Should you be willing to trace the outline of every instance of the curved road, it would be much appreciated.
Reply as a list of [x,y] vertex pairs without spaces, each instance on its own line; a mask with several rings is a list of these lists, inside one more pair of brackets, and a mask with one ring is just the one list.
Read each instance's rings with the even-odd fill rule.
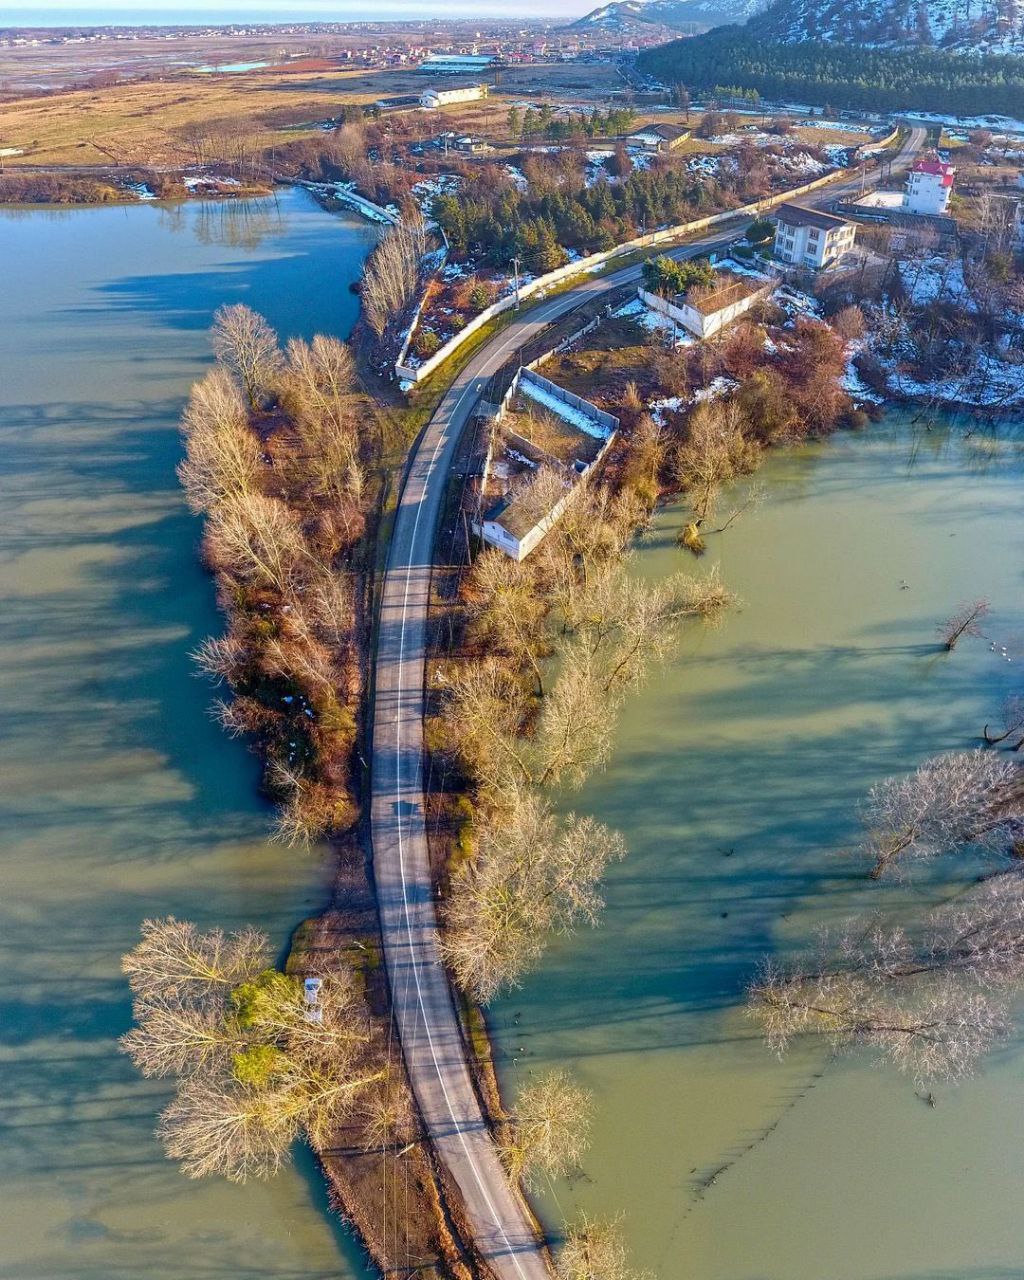
[[[549,1280],[551,1268],[526,1206],[506,1176],[472,1084],[453,996],[440,956],[440,931],[432,890],[423,807],[423,733],[427,611],[434,543],[447,478],[460,436],[490,378],[510,356],[540,330],[584,301],[639,279],[639,264],[601,278],[585,277],[574,288],[519,315],[476,354],[443,399],[419,441],[408,468],[394,526],[380,612],[373,729],[371,819],[373,863],[393,1012],[413,1090],[434,1149],[461,1192],[477,1247],[498,1280]],[[725,244],[736,237],[737,225],[707,234],[672,252],[677,257],[691,256]],[[825,203],[858,190],[859,180],[830,186],[808,203]],[[893,167],[905,166],[924,141],[924,130],[913,129]]]

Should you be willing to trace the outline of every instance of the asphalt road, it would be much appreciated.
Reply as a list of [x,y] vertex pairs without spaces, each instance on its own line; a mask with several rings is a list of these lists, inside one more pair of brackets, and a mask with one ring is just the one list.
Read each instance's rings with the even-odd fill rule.
[[[374,872],[395,1020],[414,1093],[434,1148],[461,1191],[478,1248],[500,1280],[547,1280],[550,1274],[547,1256],[524,1203],[506,1176],[472,1084],[453,996],[440,956],[440,931],[431,883],[423,807],[423,733],[427,611],[434,543],[446,481],[461,433],[489,379],[520,346],[579,303],[640,279],[639,264],[603,277],[584,277],[576,287],[522,313],[477,353],[446,394],[421,437],[411,459],[394,525],[380,613],[373,729],[371,822]],[[680,258],[728,244],[738,233],[736,225],[701,236],[672,253]],[[859,189],[859,179],[829,186],[807,203],[826,203]],[[925,139],[924,130],[914,130],[897,163],[906,164]]]

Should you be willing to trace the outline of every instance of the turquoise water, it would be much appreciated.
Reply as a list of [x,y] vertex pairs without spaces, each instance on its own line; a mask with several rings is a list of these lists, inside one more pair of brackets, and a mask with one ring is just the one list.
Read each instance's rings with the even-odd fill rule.
[[193,69],[198,73],[204,74],[223,73],[240,73],[264,67],[270,65],[267,61],[255,61],[253,62],[238,62],[227,64],[221,64],[200,66]]
[[[660,1280],[983,1280],[1024,1275],[1024,1226],[1011,1206],[1024,1179],[1024,1109],[1020,1104],[1023,1055],[1017,1042],[992,1055],[979,1078],[954,1089],[937,1087],[935,1109],[920,1100],[909,1082],[857,1055],[831,1063],[822,1044],[803,1045],[781,1064],[767,1052],[742,1010],[742,992],[762,955],[797,950],[823,924],[869,907],[901,915],[925,909],[936,887],[869,884],[854,854],[856,805],[871,784],[938,751],[972,744],[1024,666],[1024,458],[1020,438],[911,427],[896,419],[869,431],[774,455],[757,477],[766,499],[710,544],[699,571],[715,563],[742,601],[718,630],[687,630],[676,658],[627,704],[610,767],[565,802],[622,830],[631,854],[607,876],[607,910],[601,927],[555,943],[537,975],[494,1010],[509,1083],[551,1063],[567,1064],[597,1097],[593,1144],[580,1177],[542,1197],[546,1217],[556,1228],[562,1213],[621,1214],[633,1259]],[[982,641],[964,642],[952,656],[937,654],[934,628],[964,600],[979,596],[993,602],[987,632],[1018,650],[1018,665],[1007,664]],[[683,513],[671,508],[636,554],[635,573],[654,579],[696,564],[673,544]]]
[[3,282],[0,296],[0,644],[3,732],[0,742],[0,1096],[0,1276],[20,1280],[201,1280],[230,1275],[283,1280],[362,1275],[356,1249],[326,1208],[321,1180],[307,1157],[272,1183],[239,1188],[220,1181],[188,1182],[163,1156],[152,1131],[168,1090],[163,1082],[141,1080],[115,1046],[131,1015],[118,961],[146,916],[173,913],[210,925],[260,924],[282,950],[295,923],[326,902],[329,866],[322,852],[304,855],[268,843],[269,811],[257,795],[258,761],[239,744],[228,741],[207,716],[211,690],[192,675],[188,651],[219,626],[211,584],[196,562],[198,523],[184,510],[173,472],[180,453],[176,422],[187,388],[209,359],[207,331],[216,306],[241,300],[265,312],[283,334],[349,333],[358,303],[348,289],[374,239],[365,224],[324,213],[300,191],[271,201],[72,210],[0,210]]

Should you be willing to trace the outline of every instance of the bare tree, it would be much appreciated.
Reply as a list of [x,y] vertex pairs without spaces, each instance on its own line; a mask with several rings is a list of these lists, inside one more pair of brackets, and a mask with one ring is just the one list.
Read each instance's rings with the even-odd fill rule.
[[249,929],[228,936],[216,930],[204,934],[191,924],[171,919],[145,922],[142,941],[122,962],[135,994],[135,1027],[122,1038],[122,1047],[145,1075],[179,1076],[178,1094],[162,1115],[159,1130],[169,1156],[181,1160],[184,1173],[196,1177],[215,1172],[235,1181],[276,1172],[294,1138],[302,1132],[317,1147],[323,1144],[334,1126],[351,1112],[366,1090],[387,1074],[373,1060],[367,1016],[355,977],[340,958],[327,958],[314,1002],[308,1000],[300,978],[267,968],[267,939]]
[[478,857],[455,878],[445,913],[444,954],[460,985],[476,999],[487,1003],[501,988],[516,986],[524,974],[538,962],[551,932],[568,932],[581,923],[596,924],[601,905],[599,882],[609,861],[624,857],[625,848],[620,836],[589,818],[567,817],[560,823],[540,796],[528,792],[512,807],[498,814],[478,831]]
[[964,636],[977,636],[981,634],[979,623],[990,611],[988,600],[980,599],[963,606],[951,617],[936,629],[946,651],[952,651]]
[[220,363],[238,379],[252,412],[258,412],[262,409],[280,371],[282,359],[277,336],[264,317],[243,304],[220,307],[215,314],[212,335],[213,350]]
[[185,491],[190,508],[196,512],[209,511],[227,498],[252,492],[262,470],[261,452],[258,440],[250,428],[244,403],[234,380],[225,369],[215,368],[194,386],[182,422],[186,453],[177,473]]
[[713,510],[722,485],[741,471],[750,469],[750,444],[744,439],[742,411],[735,400],[701,402],[691,416],[686,439],[677,450],[674,466],[676,478],[688,493],[696,518],[700,521],[707,519]]
[[216,991],[225,991],[256,976],[269,962],[269,942],[265,934],[249,927],[227,935],[221,930],[200,931],[193,923],[170,917],[145,920],[141,927],[142,941],[122,959],[122,968],[136,997],[147,999],[203,1000]]
[[600,660],[602,687],[607,695],[618,688],[638,685],[645,680],[653,663],[663,661],[673,650],[678,638],[678,622],[687,617],[715,618],[734,600],[714,570],[700,578],[678,574],[659,584],[652,585],[630,577],[620,564],[605,572],[593,573],[584,596],[578,630],[586,649]]
[[389,320],[402,311],[412,298],[418,282],[421,262],[426,248],[426,232],[423,222],[406,219],[383,235],[367,260],[364,270],[361,292],[364,310],[368,321],[378,337],[382,335]]
[[896,860],[958,852],[969,847],[990,851],[1002,851],[1012,846],[1024,829],[1024,793],[1021,770],[1017,763],[993,753],[982,750],[944,754],[927,760],[911,774],[889,778],[870,789],[861,817],[869,833],[865,847],[874,860],[872,878],[879,878]]
[[527,702],[522,685],[503,664],[492,658],[461,667],[448,689],[443,712],[448,737],[467,771],[476,779],[479,789],[495,803],[526,785],[532,780],[529,744],[521,737],[527,710]]
[[566,1071],[552,1071],[535,1079],[521,1089],[517,1098],[515,1113],[508,1123],[506,1138],[499,1148],[512,1178],[532,1186],[538,1176],[553,1178],[565,1176],[577,1169],[588,1144],[592,1096],[573,1082]]
[[247,657],[246,647],[236,633],[230,632],[222,637],[210,637],[204,640],[191,655],[200,672],[218,684],[235,682],[245,664]]
[[528,665],[535,676],[538,694],[543,694],[544,683],[540,660],[544,646],[543,623],[546,609],[538,578],[536,563],[529,560],[518,563],[494,548],[483,552],[474,563],[469,585],[469,613],[475,638],[490,649],[506,653],[517,667]]
[[866,1044],[880,1052],[887,1061],[921,1081],[934,1078],[957,1080],[972,1073],[979,1058],[1010,1030],[1010,1010],[1024,982],[1024,887],[1018,874],[994,879],[959,904],[935,909],[918,935],[870,921],[851,921],[837,936],[823,935],[815,954],[785,970],[768,961],[749,990],[751,1012],[761,1023],[770,1046],[781,1054],[797,1034],[823,1034],[840,1048]]
[[559,1280],[650,1280],[648,1273],[637,1273],[630,1268],[619,1221],[597,1221],[585,1218],[568,1229],[565,1242],[556,1259],[556,1274]]
[[137,1024],[121,1038],[120,1045],[144,1076],[180,1075],[200,1070],[229,1067],[232,1055],[244,1047],[244,1041],[236,1027],[224,1018],[222,1006],[211,1001],[194,1004],[185,1003],[179,998],[141,999],[136,1005]]
[[603,765],[610,755],[614,726],[614,712],[621,697],[621,682],[616,690],[596,656],[580,642],[573,642],[562,649],[562,671],[542,705],[533,745],[531,778],[539,787],[562,783],[578,787],[594,769]]
[[279,1171],[300,1128],[293,1118],[281,1115],[259,1089],[238,1087],[230,1076],[195,1076],[186,1079],[161,1116],[157,1132],[169,1158],[180,1161],[182,1172],[192,1179],[217,1174],[235,1182],[244,1182],[252,1178],[269,1178]]
[[284,501],[255,492],[237,494],[222,503],[212,512],[207,526],[206,543],[210,558],[216,566],[238,580],[262,588],[271,588],[284,595],[288,592],[296,574],[309,558],[309,551],[296,518]]
[[294,338],[287,345],[285,366],[278,383],[282,404],[294,424],[301,447],[299,461],[300,480],[311,485],[314,493],[338,501],[347,498],[360,502],[365,481],[359,458],[361,445],[360,425],[370,412],[357,394],[353,361],[347,347],[337,340],[318,335],[309,343]]
[[1017,735],[1021,735],[1017,743],[1012,748],[1015,752],[1024,748],[1024,695],[1010,695],[1004,700],[1001,710],[1001,731],[994,736],[990,734],[988,724],[984,729],[985,741],[992,745],[999,744]]

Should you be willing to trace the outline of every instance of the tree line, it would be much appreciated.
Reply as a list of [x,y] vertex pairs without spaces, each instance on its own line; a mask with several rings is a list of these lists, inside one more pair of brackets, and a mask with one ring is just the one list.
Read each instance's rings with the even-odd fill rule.
[[431,215],[444,230],[455,258],[478,257],[493,266],[506,268],[513,257],[519,257],[529,270],[540,274],[564,264],[569,248],[586,254],[603,251],[661,225],[679,223],[738,204],[749,195],[743,172],[724,173],[720,180],[702,181],[682,167],[660,166],[632,172],[616,183],[600,180],[588,187],[584,178],[582,158],[569,154],[563,157],[530,158],[529,188],[520,192],[507,173],[495,166],[485,166],[466,176],[458,193],[441,195],[434,202]]
[[565,141],[622,135],[629,132],[636,120],[636,112],[631,108],[609,108],[604,114],[599,108],[592,111],[569,112],[558,116],[550,105],[545,104],[536,109],[529,106],[522,110],[513,105],[509,110],[507,120],[508,131],[513,140],[540,138]]
[[[476,657],[459,665],[448,686],[434,737],[435,745],[455,758],[472,799],[461,842],[471,855],[453,878],[445,909],[444,954],[459,985],[474,999],[486,1003],[502,990],[513,987],[538,963],[550,934],[597,922],[601,906],[600,881],[608,864],[625,856],[623,838],[588,817],[556,814],[551,797],[557,787],[575,788],[608,760],[617,712],[628,694],[671,649],[682,619],[716,616],[731,598],[714,575],[680,576],[652,587],[632,579],[625,570],[628,543],[647,512],[635,491],[591,485],[576,495],[560,521],[529,559],[519,564],[492,548],[477,557],[466,586],[467,646]],[[517,502],[547,512],[563,492],[561,475],[543,467],[513,496]]]
[[641,69],[668,82],[681,82],[704,93],[723,85],[752,90],[773,101],[794,101],[875,111],[927,110],[971,115],[997,112],[1017,117],[1024,113],[1024,59],[1005,55],[977,55],[928,49],[889,49],[810,41],[782,43],[757,30],[757,19],[744,27],[723,27],[696,38],[676,41],[640,54]]
[[351,552],[363,533],[368,492],[366,465],[377,443],[373,415],[358,392],[350,353],[343,343],[323,336],[290,340],[284,350],[265,319],[243,305],[222,308],[215,317],[213,342],[218,364],[193,388],[181,423],[186,453],[178,472],[191,510],[204,516],[203,556],[216,577],[219,603],[227,619],[226,634],[206,640],[194,654],[200,670],[231,692],[214,706],[218,720],[230,733],[252,736],[265,756],[265,790],[280,803],[276,834],[287,843],[305,842],[352,824],[358,811],[350,774],[361,682]]

